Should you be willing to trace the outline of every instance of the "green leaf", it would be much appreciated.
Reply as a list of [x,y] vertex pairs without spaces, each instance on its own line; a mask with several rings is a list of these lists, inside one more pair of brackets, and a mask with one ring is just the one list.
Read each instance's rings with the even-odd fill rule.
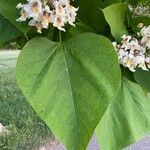
[[105,18],[109,25],[111,29],[111,32],[113,36],[116,40],[117,41],[119,42],[121,39],[121,38],[124,34],[128,34],[128,33],[125,26],[125,17],[128,10],[128,4],[126,3],[118,3],[114,4],[105,8],[104,10],[103,8],[103,11]]
[[100,4],[102,4],[101,0],[76,0],[75,3],[77,7],[79,7],[78,15],[79,19],[95,30],[97,32],[103,32],[105,27],[106,27],[107,23],[101,10],[100,9],[102,5]]
[[117,56],[111,43],[108,39],[102,36],[90,33],[85,33],[79,35],[64,43],[56,43],[44,38],[36,38],[30,41],[22,50],[18,60],[17,69],[17,80],[23,92],[34,109],[37,113],[47,124],[58,139],[70,150],[81,150],[85,149],[93,133],[93,132],[103,115],[112,98],[116,95],[120,86],[120,68],[118,62]]
[[150,71],[144,71],[140,69],[137,69],[135,73],[134,72],[134,77],[137,83],[140,85],[146,90],[150,92]]
[[123,79],[123,83],[119,93],[117,97],[112,101],[100,123],[96,129],[96,134],[99,141],[100,141],[102,150],[120,150],[133,143],[140,139],[142,137],[149,133],[150,133],[150,99],[147,98],[143,92],[140,86],[135,83],[131,82],[127,79]]
[[10,40],[15,38],[23,34],[15,27],[6,19],[0,15],[0,45],[4,43],[9,41]]
[[29,26],[25,23],[21,22],[21,23],[16,21],[16,19],[18,19],[20,15],[20,10],[19,10],[16,8],[17,4],[21,3],[22,2],[26,2],[26,0],[0,0],[0,15],[1,15],[5,18],[9,20],[18,30],[25,34],[27,34],[25,33],[29,30]]
[[129,69],[124,67],[125,66],[120,66],[121,68],[121,72],[122,76],[133,82],[136,82],[133,75],[133,71],[132,73]]
[[121,0],[75,0],[74,2],[76,5],[76,7],[79,7],[78,15],[79,19],[95,30],[96,32],[105,34],[105,30],[107,29],[107,23],[104,16],[102,11],[101,9],[106,7],[114,3],[121,2]]

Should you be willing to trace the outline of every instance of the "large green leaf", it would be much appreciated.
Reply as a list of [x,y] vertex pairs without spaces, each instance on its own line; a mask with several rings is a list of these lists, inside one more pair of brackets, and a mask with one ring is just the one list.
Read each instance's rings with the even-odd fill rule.
[[110,26],[111,30],[111,32],[114,38],[118,41],[120,41],[122,36],[122,35],[127,34],[128,34],[128,33],[125,26],[125,18],[128,8],[128,4],[126,3],[117,3],[112,5],[111,5],[107,7],[104,9],[103,10],[104,15],[106,20]]
[[137,69],[135,73],[134,72],[134,77],[137,83],[140,85],[146,90],[150,92],[150,71],[144,71],[140,69]]
[[21,3],[22,2],[26,2],[26,0],[0,0],[0,15],[1,15],[5,18],[9,20],[16,28],[25,34],[28,30],[29,28],[27,24],[25,23],[20,23],[15,20],[18,18],[19,18],[19,13],[21,12],[17,9],[16,8],[17,4]]
[[9,41],[10,40],[15,38],[23,34],[15,27],[6,19],[0,15],[0,45],[4,43]]
[[147,98],[144,94],[140,86],[126,79],[123,79],[123,83],[119,93],[116,99],[113,100],[109,106],[105,114],[100,123],[96,129],[96,132],[98,140],[100,141],[102,150],[121,150],[121,149],[138,140],[142,137],[149,133],[150,133],[150,99]]
[[56,43],[44,38],[36,38],[30,41],[22,50],[18,60],[17,69],[17,78],[18,82],[29,102],[40,117],[45,121],[57,138],[63,142],[69,150],[85,150],[87,144],[92,136],[93,132],[103,115],[112,98],[117,94],[120,83],[120,70],[116,54],[110,41],[105,37],[90,33],[85,33],[79,35],[64,43]]

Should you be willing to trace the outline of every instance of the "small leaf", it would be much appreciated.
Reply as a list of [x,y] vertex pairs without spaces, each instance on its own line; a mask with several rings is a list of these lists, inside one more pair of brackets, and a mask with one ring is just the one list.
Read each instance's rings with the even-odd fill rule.
[[4,43],[9,41],[10,40],[22,35],[22,33],[14,26],[6,19],[0,15],[0,45]]
[[120,86],[120,68],[118,62],[117,56],[111,43],[107,38],[91,33],[84,33],[86,34],[81,34],[64,43],[56,43],[44,38],[36,38],[30,41],[22,50],[18,60],[17,69],[17,80],[23,92],[34,109],[37,113],[46,123],[50,127],[52,131],[59,140],[64,143],[68,150],[81,150],[85,149],[92,135],[94,130],[101,119],[112,98],[116,95]]
[[123,81],[122,87],[117,97],[112,101],[107,110],[103,118],[100,123],[96,129],[96,134],[99,141],[101,145],[102,150],[120,150],[131,144],[135,142],[146,135],[150,133],[150,99],[147,98],[143,92],[140,86],[135,83],[131,82],[128,80],[124,78]]
[[0,0],[0,15],[1,15],[5,18],[9,20],[18,30],[25,34],[27,34],[25,33],[29,30],[29,26],[25,23],[21,22],[21,23],[16,21],[16,19],[18,19],[20,15],[20,10],[19,10],[16,8],[17,4],[26,2],[26,0]]
[[105,8],[104,10],[103,8],[103,12],[106,20],[110,26],[111,30],[111,32],[113,36],[116,40],[116,41],[120,42],[121,38],[124,34],[128,34],[128,33],[125,26],[125,16],[127,12],[128,8],[128,7],[127,3],[118,3],[114,4]]

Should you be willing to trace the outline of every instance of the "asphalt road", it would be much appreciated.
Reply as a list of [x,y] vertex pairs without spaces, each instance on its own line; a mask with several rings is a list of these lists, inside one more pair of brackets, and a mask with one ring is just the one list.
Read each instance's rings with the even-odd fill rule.
[[[150,136],[146,136],[148,137],[143,138],[136,143],[132,145],[131,145],[124,149],[125,150],[150,150]],[[94,135],[90,142],[88,147],[87,150],[100,150],[100,146],[98,144],[95,136]]]

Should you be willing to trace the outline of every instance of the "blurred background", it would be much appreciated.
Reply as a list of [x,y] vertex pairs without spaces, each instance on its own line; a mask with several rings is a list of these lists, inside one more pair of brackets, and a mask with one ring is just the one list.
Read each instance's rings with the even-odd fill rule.
[[45,144],[52,136],[50,130],[42,121],[36,114],[25,99],[18,87],[16,83],[15,76],[15,68],[16,62],[19,52],[18,50],[0,50],[0,150],[35,150],[39,149],[39,147]]

